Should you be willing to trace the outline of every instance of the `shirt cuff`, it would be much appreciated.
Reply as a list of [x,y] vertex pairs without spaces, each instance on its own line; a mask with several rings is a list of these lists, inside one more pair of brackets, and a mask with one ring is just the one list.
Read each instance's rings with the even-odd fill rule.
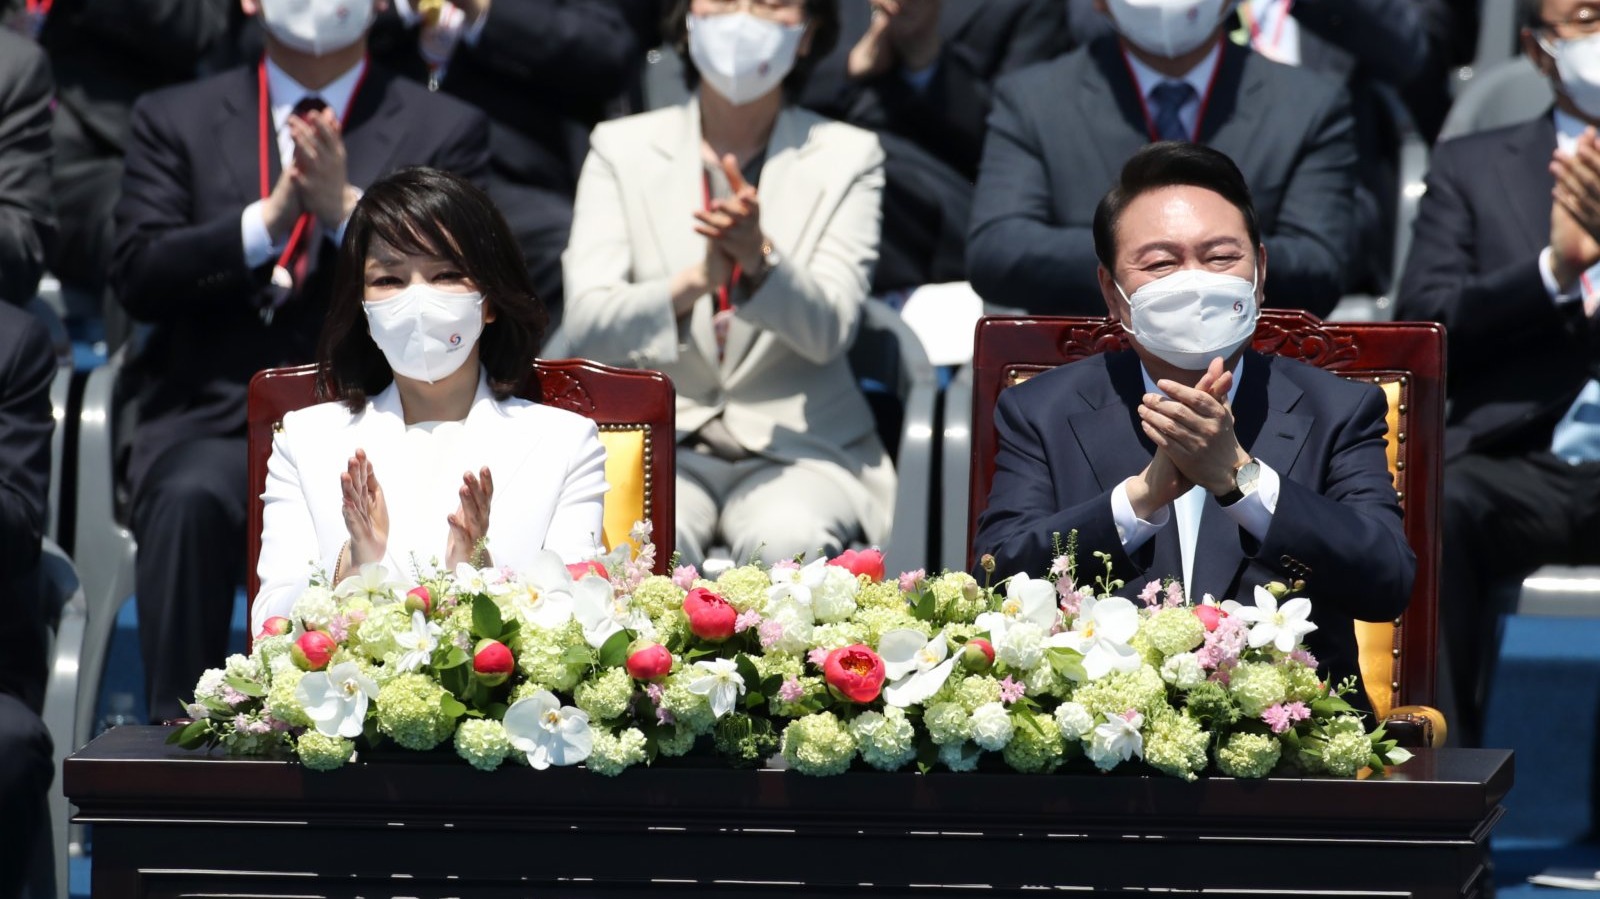
[[925,92],[939,70],[939,61],[936,57],[934,62],[919,70],[910,70],[902,69],[899,74],[905,82],[915,90],[919,92]]
[[1118,484],[1111,493],[1112,514],[1118,535],[1125,553],[1131,553],[1137,550],[1167,524],[1171,516],[1169,508],[1164,506],[1148,520],[1137,518],[1127,494],[1126,482]]
[[1582,299],[1581,279],[1577,289],[1563,293],[1554,275],[1554,253],[1552,247],[1547,246],[1540,253],[1538,266],[1542,282],[1550,299],[1559,305]]
[[1258,542],[1264,541],[1276,510],[1281,484],[1279,475],[1271,468],[1258,460],[1259,472],[1256,489],[1233,504],[1222,508],[1225,513],[1241,528],[1251,535]]
[[[340,224],[334,233],[330,234],[329,237],[333,242],[336,247],[341,246],[349,223],[349,217],[340,222]],[[364,193],[361,189],[352,186],[349,188],[355,190],[358,202]]]
[[270,261],[282,250],[281,246],[274,245],[269,232],[265,224],[262,212],[264,201],[258,200],[246,206],[241,216],[241,234],[244,260],[247,268],[254,269]]

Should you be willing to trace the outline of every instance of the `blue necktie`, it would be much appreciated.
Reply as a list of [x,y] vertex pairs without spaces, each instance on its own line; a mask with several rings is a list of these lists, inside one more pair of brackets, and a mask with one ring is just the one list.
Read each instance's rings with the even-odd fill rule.
[[1184,105],[1194,97],[1196,92],[1189,83],[1181,81],[1163,81],[1150,90],[1150,98],[1152,102],[1154,126],[1159,140],[1189,141],[1191,135],[1182,122],[1180,112]]
[[1590,380],[1555,428],[1551,448],[1552,452],[1572,463],[1600,460],[1600,380]]

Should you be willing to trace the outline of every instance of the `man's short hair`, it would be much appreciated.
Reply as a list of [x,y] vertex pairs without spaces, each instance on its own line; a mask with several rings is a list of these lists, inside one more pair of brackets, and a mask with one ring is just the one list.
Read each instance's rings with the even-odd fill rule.
[[1116,228],[1125,209],[1136,198],[1151,191],[1172,186],[1194,186],[1215,192],[1236,207],[1243,216],[1253,250],[1261,244],[1258,221],[1244,176],[1229,156],[1207,146],[1183,141],[1165,141],[1147,145],[1132,156],[1122,168],[1118,181],[1097,205],[1092,227],[1095,252],[1102,266],[1112,272],[1116,255]]

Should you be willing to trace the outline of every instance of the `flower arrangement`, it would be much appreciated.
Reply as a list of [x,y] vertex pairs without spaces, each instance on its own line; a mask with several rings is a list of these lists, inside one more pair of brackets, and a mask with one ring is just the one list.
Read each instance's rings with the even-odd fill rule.
[[1132,763],[1190,780],[1205,772],[1260,778],[1276,770],[1343,776],[1403,762],[1410,754],[1365,725],[1344,698],[1354,683],[1327,685],[1299,640],[1313,629],[1310,601],[1279,585],[1256,590],[1251,604],[1186,601],[1177,583],[1150,584],[1136,601],[1113,595],[1123,585],[1105,575],[1079,585],[1072,534],[1047,578],[1019,573],[990,586],[961,571],[886,578],[880,552],[851,550],[835,558],[728,567],[711,579],[684,565],[669,576],[652,575],[653,551],[644,524],[636,527],[637,556],[624,547],[594,561],[568,567],[547,553],[528,572],[460,567],[402,583],[372,565],[336,585],[316,579],[285,618],[270,619],[248,657],[237,654],[201,678],[189,710],[195,720],[170,738],[188,748],[220,744],[233,754],[293,753],[311,770],[337,769],[363,748],[389,742],[414,751],[446,746],[475,767],[489,771],[509,761],[539,769],[581,763],[603,776],[701,748],[742,767],[776,759],[804,775],[837,774],[860,761],[871,768],[970,771],[992,758],[1019,772],[1044,773],[1075,764],[1107,771]]

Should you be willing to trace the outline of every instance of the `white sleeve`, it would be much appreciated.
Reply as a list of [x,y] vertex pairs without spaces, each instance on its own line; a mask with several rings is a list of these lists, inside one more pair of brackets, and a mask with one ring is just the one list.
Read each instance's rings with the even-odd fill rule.
[[1552,247],[1547,246],[1540,253],[1538,267],[1543,285],[1552,302],[1561,305],[1582,299],[1582,290],[1581,283],[1573,290],[1563,293],[1555,278],[1554,269],[1554,252]]
[[1264,541],[1275,512],[1281,486],[1279,474],[1266,464],[1258,462],[1260,468],[1256,489],[1232,505],[1222,507],[1224,512],[1238,525],[1258,541]]
[[587,427],[569,465],[559,499],[546,531],[544,548],[554,551],[568,564],[590,559],[603,552],[603,502],[608,486],[605,475],[606,452],[593,422],[586,422]]
[[263,201],[258,200],[246,206],[241,216],[241,232],[244,260],[248,268],[254,269],[271,260],[283,248],[274,245],[262,215]]
[[251,608],[250,633],[257,634],[268,617],[289,615],[296,601],[309,584],[311,572],[318,567],[330,577],[338,558],[321,558],[315,526],[286,431],[281,431],[274,436],[263,497],[264,505],[262,539],[257,565],[260,589]]
[[1133,510],[1127,494],[1126,482],[1118,484],[1111,493],[1112,512],[1115,525],[1125,553],[1132,553],[1141,547],[1163,527],[1167,524],[1171,516],[1170,507],[1164,506],[1149,520],[1139,518]]

